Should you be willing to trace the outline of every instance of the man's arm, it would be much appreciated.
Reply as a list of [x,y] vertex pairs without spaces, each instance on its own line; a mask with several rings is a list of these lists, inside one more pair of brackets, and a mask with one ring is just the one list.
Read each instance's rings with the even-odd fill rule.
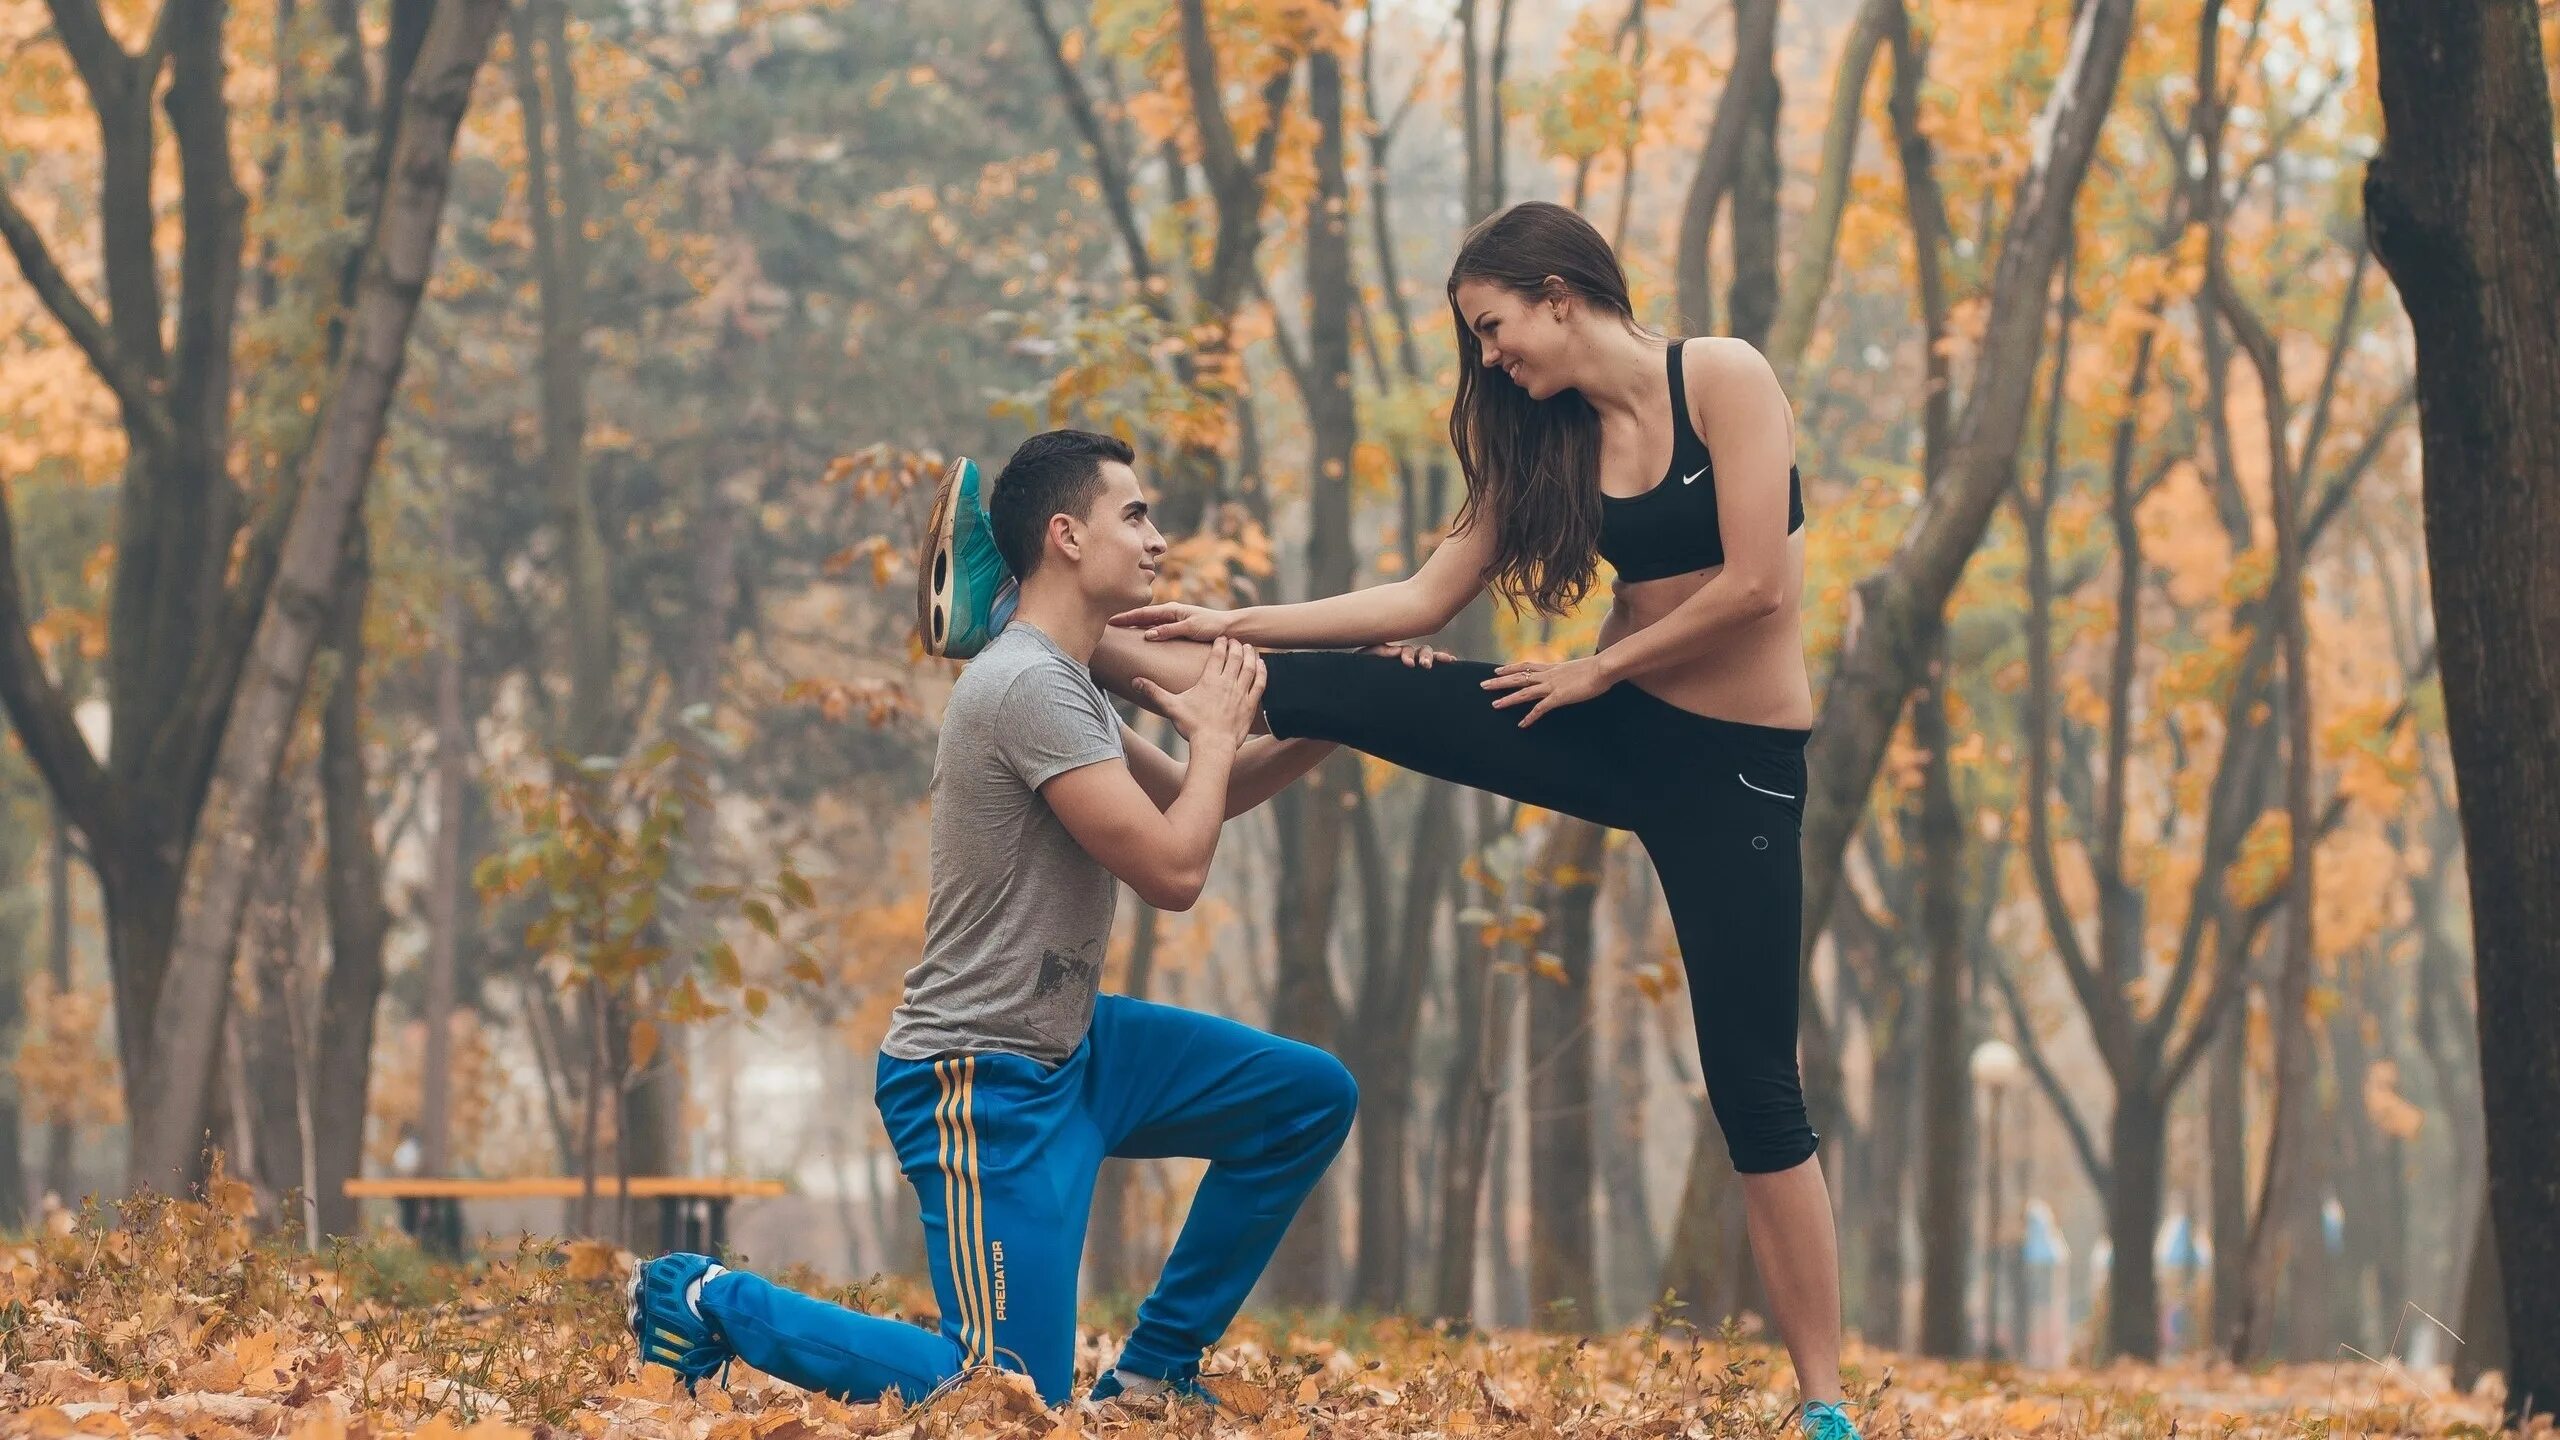
[[1235,747],[1202,746],[1172,802],[1161,808],[1140,784],[1127,761],[1107,761],[1068,771],[1043,784],[1039,793],[1082,847],[1155,909],[1182,912],[1195,905],[1205,884],[1223,819],[1224,795]]
[[[1158,691],[1153,695],[1190,742],[1190,757],[1171,800],[1159,806],[1127,760],[1096,763],[1056,775],[1041,785],[1039,794],[1084,849],[1157,910],[1184,911],[1196,903],[1205,884],[1221,828],[1237,755],[1258,706],[1263,684],[1263,665],[1248,647],[1219,641],[1199,684],[1176,695]],[[1162,751],[1143,743],[1130,755],[1142,767],[1144,750],[1170,765]]]
[[[1248,739],[1237,752],[1228,781],[1224,815],[1231,819],[1253,809],[1311,770],[1337,747],[1331,742],[1302,739],[1285,740],[1265,735]],[[1139,785],[1160,809],[1170,805],[1183,787],[1186,766],[1148,738],[1124,725],[1121,734],[1131,772]]]

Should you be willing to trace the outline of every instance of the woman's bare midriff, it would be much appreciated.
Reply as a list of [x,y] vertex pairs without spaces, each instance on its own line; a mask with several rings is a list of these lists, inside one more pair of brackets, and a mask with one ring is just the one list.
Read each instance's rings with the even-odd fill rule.
[[[1801,630],[1802,532],[1790,537],[1788,571],[1781,585],[1782,601],[1777,611],[1720,636],[1698,655],[1635,677],[1632,682],[1664,701],[1698,714],[1745,723],[1800,729],[1812,727],[1814,710]],[[1615,586],[1613,607],[1597,640],[1602,650],[1669,615],[1722,571],[1717,568]]]

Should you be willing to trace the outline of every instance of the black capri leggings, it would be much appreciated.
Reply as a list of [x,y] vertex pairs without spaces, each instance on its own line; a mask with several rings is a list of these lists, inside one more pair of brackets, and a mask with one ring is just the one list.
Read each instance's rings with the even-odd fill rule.
[[1709,1096],[1737,1171],[1766,1174],[1793,1168],[1815,1153],[1818,1138],[1807,1121],[1797,1062],[1802,880],[1800,837],[1808,732],[1722,720],[1691,713],[1626,682],[1584,703],[1553,708],[1526,731],[1517,726],[1526,706],[1497,710],[1482,684],[1497,668],[1484,662],[1443,662],[1426,669],[1389,656],[1339,652],[1268,652],[1264,712],[1274,735],[1335,741],[1410,770],[1636,834],[1658,869],[1680,947]]

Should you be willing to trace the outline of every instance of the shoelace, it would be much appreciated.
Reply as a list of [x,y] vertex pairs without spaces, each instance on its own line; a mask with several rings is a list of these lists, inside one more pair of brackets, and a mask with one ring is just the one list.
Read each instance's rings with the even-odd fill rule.
[[1841,1406],[1827,1402],[1812,1402],[1805,1406],[1802,1415],[1802,1431],[1808,1440],[1860,1440],[1857,1429]]

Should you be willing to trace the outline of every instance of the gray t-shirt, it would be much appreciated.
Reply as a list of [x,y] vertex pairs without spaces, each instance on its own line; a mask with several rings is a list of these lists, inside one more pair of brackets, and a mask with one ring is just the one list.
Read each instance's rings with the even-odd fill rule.
[[1059,773],[1124,756],[1119,721],[1088,671],[1032,625],[1016,619],[970,662],[951,692],[940,731],[932,782],[930,888],[923,958],[908,974],[882,1050],[911,1061],[954,1052],[1014,1052],[1054,1063],[1079,1046],[1089,1026],[1113,918],[1116,878],[1071,835],[1038,791]]

